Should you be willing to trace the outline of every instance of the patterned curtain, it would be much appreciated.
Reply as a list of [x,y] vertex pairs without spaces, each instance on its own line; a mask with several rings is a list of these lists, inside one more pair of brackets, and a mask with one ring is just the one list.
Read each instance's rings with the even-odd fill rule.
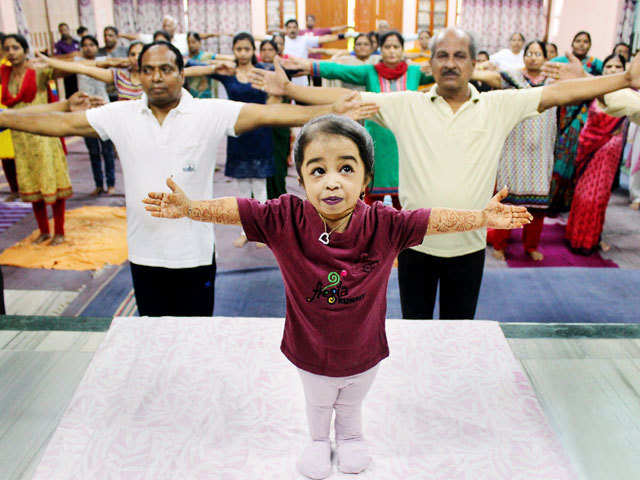
[[137,32],[134,0],[113,0],[114,20],[115,25],[122,33],[132,33]]
[[545,33],[547,18],[547,13],[544,7],[544,0],[462,0],[462,8],[459,26],[474,35],[479,50],[483,49],[492,54],[509,46],[509,39],[512,33],[519,32],[523,34],[527,42],[536,39],[542,39]]
[[626,0],[621,3],[618,19],[616,42],[624,42],[629,43],[633,32],[634,20],[634,16],[637,4],[637,0]]
[[24,10],[22,3],[22,0],[14,0],[14,6],[15,12],[16,22],[18,33],[22,35],[28,39],[29,37],[29,31]]
[[93,0],[78,0],[78,8],[80,25],[87,27],[90,33],[95,35],[97,33],[96,30],[95,16],[93,4]]
[[152,33],[157,30],[161,29],[162,23],[162,18],[166,15],[171,15],[177,20],[178,24],[177,32],[184,32],[184,5],[182,0],[137,0],[137,7],[136,24],[138,33]]
[[[189,30],[201,33],[234,33],[251,30],[251,0],[188,0]],[[206,40],[203,49],[215,53],[231,53],[231,37],[227,36]]]

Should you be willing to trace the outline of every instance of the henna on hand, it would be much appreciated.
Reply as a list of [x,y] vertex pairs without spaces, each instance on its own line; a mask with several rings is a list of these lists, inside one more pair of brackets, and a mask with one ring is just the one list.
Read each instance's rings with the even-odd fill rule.
[[486,225],[486,216],[482,211],[474,210],[462,210],[439,208],[433,208],[429,217],[429,223],[427,231],[427,235],[458,232],[464,232],[481,228]]
[[241,224],[237,201],[235,197],[225,197],[225,198],[203,201],[190,201],[185,213],[190,219],[205,222],[209,222],[222,224],[237,225]]

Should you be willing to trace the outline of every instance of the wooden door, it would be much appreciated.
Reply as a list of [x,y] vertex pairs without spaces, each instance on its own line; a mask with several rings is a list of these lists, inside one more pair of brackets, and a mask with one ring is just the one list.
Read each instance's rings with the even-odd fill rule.
[[403,0],[356,0],[355,23],[356,30],[360,32],[367,32],[373,30],[377,30],[377,20],[387,20],[392,28],[401,32],[403,21]]
[[[316,19],[316,28],[326,28],[343,25],[347,25],[348,21],[348,15],[347,6],[348,0],[306,0],[306,14],[313,14]],[[325,43],[323,46],[327,48],[347,48],[347,40]]]

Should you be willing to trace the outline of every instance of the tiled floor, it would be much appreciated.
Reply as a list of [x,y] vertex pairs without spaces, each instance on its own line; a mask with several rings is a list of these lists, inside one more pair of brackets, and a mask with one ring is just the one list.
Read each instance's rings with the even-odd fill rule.
[[[529,376],[547,417],[558,434],[567,452],[579,467],[584,478],[590,480],[634,480],[640,477],[640,340],[636,338],[509,338],[509,344]],[[91,360],[93,354],[106,333],[102,332],[80,332],[20,331],[0,330],[0,420],[0,479],[30,479],[47,443]]]

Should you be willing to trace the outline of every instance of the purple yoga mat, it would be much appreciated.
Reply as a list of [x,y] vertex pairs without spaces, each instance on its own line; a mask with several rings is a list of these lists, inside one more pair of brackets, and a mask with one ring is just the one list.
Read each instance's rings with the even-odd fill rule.
[[545,256],[541,262],[534,262],[524,251],[522,240],[522,230],[513,231],[506,251],[508,266],[512,268],[551,267],[582,267],[605,268],[618,268],[617,264],[611,260],[603,259],[598,252],[585,256],[572,253],[564,242],[565,225],[560,223],[548,223],[545,219],[545,224],[542,233],[539,247],[539,251]]

